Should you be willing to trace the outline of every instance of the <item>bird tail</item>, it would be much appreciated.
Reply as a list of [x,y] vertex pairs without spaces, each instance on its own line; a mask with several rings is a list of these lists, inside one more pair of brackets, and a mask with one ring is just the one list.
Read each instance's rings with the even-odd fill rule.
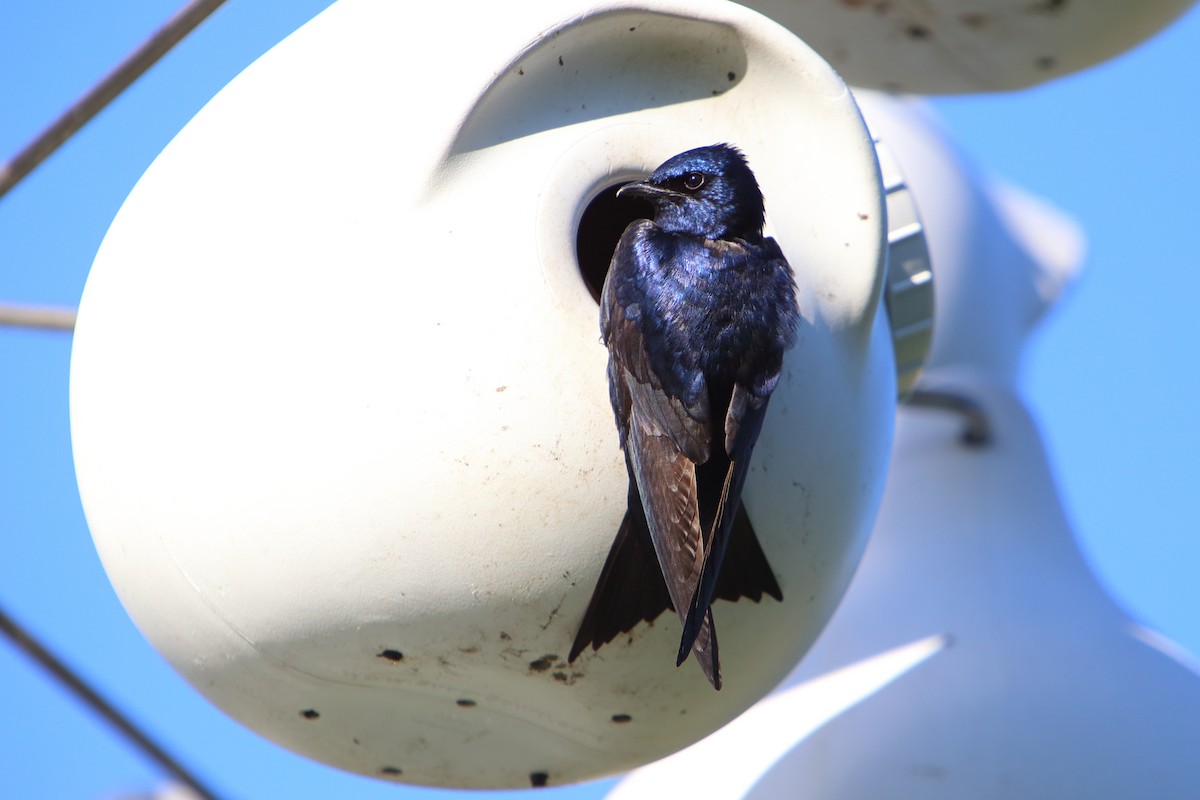
[[[643,621],[652,621],[664,611],[674,610],[657,561],[640,498],[634,495],[631,499],[569,653],[571,663],[589,645],[595,650]],[[757,603],[766,595],[782,601],[782,593],[744,508],[740,506],[735,517],[729,544],[714,597],[733,602],[745,597]],[[690,652],[695,653],[697,662],[714,688],[720,689],[721,678],[715,626],[710,606],[691,647],[683,650],[677,660],[680,665]]]
[[673,606],[660,571],[640,499],[634,495],[629,504],[569,653],[568,661],[572,662],[589,645],[596,649],[643,621],[651,621]]

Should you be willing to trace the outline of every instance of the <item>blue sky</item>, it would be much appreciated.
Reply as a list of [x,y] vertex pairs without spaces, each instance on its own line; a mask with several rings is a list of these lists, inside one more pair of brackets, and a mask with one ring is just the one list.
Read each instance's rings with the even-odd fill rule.
[[[1200,82],[1200,11],[1194,11],[1141,48],[1081,75],[1020,93],[938,100],[934,105],[977,161],[1075,214],[1087,231],[1090,253],[1084,276],[1040,329],[1028,353],[1022,388],[1042,426],[1067,506],[1086,555],[1115,597],[1135,616],[1200,654],[1200,545],[1192,511],[1200,428],[1192,415],[1200,404],[1193,276],[1198,265],[1193,208],[1200,167],[1195,140],[1200,121],[1194,97]],[[293,755],[238,727],[191,690],[147,645],[126,617],[100,568],[79,506],[70,454],[67,396],[70,339],[62,334],[0,329],[0,604],[75,666],[222,793],[234,797],[454,797],[449,793],[405,789],[337,772]],[[205,101],[261,53],[328,4],[326,0],[231,2],[0,203],[0,300],[75,306],[93,256],[125,195],[150,162]],[[130,0],[120,3],[54,2],[0,4],[0,159],[14,152],[176,10],[181,0]],[[0,641],[0,797],[109,797],[158,785],[163,776],[9,646]],[[578,799],[602,796],[602,784],[550,793]]]

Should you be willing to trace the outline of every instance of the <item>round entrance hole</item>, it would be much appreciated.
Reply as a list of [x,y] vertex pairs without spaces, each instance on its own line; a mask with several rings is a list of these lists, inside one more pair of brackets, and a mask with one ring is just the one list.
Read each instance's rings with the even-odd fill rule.
[[617,198],[617,191],[627,182],[621,182],[608,187],[597,194],[586,207],[580,219],[576,239],[576,254],[581,273],[594,299],[598,302],[613,253],[624,230],[635,219],[653,219],[653,208],[649,202],[641,198]]

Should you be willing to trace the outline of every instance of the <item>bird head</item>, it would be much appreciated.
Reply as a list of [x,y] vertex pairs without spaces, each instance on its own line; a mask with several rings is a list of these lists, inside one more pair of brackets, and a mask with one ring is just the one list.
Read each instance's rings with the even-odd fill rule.
[[716,144],[687,151],[668,159],[645,180],[627,184],[618,191],[618,197],[631,195],[643,197],[655,206],[655,224],[667,231],[695,235],[710,239],[760,237],[764,221],[764,201],[756,180],[743,155],[737,148],[727,144]]

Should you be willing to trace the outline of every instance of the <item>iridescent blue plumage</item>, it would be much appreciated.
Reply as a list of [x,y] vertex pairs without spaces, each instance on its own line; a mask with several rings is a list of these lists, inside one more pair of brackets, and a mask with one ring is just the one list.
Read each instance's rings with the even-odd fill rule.
[[[656,219],[632,222],[619,241],[601,297],[601,332],[610,353],[608,371],[610,395],[630,477],[629,506],[570,653],[573,660],[589,643],[596,647],[673,606],[684,626],[677,664],[692,651],[716,689],[721,682],[711,607],[713,599],[783,597],[739,500],[751,453],[758,436],[770,395],[778,381],[784,351],[793,344],[799,321],[792,272],[775,240],[763,236],[764,211],[761,191],[741,152],[727,144],[687,151],[666,161],[644,181],[624,185],[618,195],[637,194],[653,203]],[[667,591],[645,564],[655,558]]]

